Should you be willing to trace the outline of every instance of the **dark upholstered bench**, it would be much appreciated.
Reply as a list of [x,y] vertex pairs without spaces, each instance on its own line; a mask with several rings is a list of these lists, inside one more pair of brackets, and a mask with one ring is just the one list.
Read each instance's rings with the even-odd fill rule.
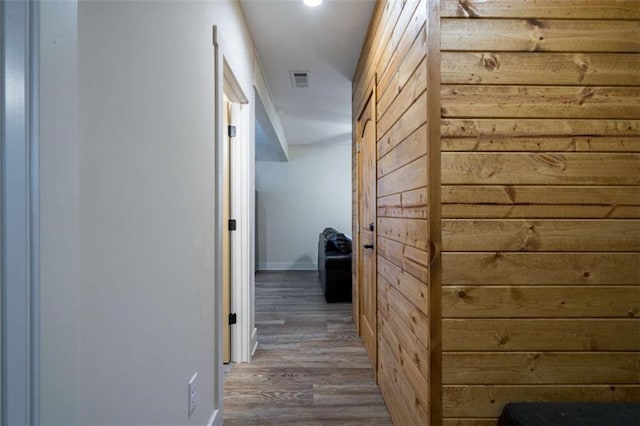
[[510,403],[505,406],[498,422],[498,426],[640,426],[640,403],[551,403]]

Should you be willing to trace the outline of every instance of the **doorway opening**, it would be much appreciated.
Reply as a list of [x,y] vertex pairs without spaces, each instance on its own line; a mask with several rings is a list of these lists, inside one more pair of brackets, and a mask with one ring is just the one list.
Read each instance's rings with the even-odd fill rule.
[[231,325],[235,324],[231,310],[231,233],[234,229],[231,208],[231,148],[236,137],[235,117],[237,104],[232,104],[226,95],[223,95],[224,103],[223,111],[224,123],[224,128],[227,129],[222,140],[222,168],[221,172],[222,186],[222,220],[223,226],[226,222],[228,226],[222,228],[222,289],[223,295],[222,324],[223,354],[222,363],[228,365],[232,365],[231,360]]
[[243,332],[247,321],[242,314],[247,311],[243,307],[247,285],[248,267],[246,252],[248,244],[245,239],[250,238],[251,221],[247,218],[245,213],[249,206],[246,186],[248,179],[245,159],[249,137],[249,104],[227,62],[225,60],[222,114],[223,132],[218,149],[220,157],[218,177],[221,203],[221,227],[220,231],[221,247],[222,321],[222,364],[230,364],[249,361]]
[[233,58],[233,52],[225,49],[217,27],[213,26],[213,42],[215,50],[215,168],[213,178],[215,185],[215,313],[216,324],[215,329],[213,361],[217,371],[217,380],[214,384],[214,404],[216,408],[216,423],[222,420],[225,372],[236,362],[249,362],[251,355],[251,345],[250,341],[252,324],[250,314],[253,263],[252,248],[253,219],[252,215],[253,207],[253,176],[252,169],[253,148],[251,142],[252,107],[228,60]]

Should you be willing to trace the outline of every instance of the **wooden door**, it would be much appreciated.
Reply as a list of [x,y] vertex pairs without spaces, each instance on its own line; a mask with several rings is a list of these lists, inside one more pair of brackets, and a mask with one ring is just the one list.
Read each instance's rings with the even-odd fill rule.
[[376,143],[375,102],[374,92],[372,92],[357,122],[358,162],[359,173],[358,177],[359,233],[359,254],[358,295],[360,332],[376,375],[377,357],[377,289],[376,266]]

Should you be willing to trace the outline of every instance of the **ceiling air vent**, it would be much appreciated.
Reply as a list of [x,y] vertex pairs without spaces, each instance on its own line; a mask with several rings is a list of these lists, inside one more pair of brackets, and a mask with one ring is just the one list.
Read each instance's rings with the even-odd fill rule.
[[304,88],[309,87],[309,73],[306,71],[291,71],[290,74],[291,75],[292,87],[297,88]]

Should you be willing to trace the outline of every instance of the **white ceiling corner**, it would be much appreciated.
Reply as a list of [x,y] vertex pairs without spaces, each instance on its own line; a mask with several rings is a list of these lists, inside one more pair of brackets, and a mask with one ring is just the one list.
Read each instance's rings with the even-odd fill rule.
[[[291,145],[351,143],[351,81],[364,40],[376,0],[325,0],[320,6],[313,8],[305,6],[301,0],[240,0],[241,5],[278,112],[282,122],[287,141]],[[293,88],[289,71],[309,71],[309,88]]]

